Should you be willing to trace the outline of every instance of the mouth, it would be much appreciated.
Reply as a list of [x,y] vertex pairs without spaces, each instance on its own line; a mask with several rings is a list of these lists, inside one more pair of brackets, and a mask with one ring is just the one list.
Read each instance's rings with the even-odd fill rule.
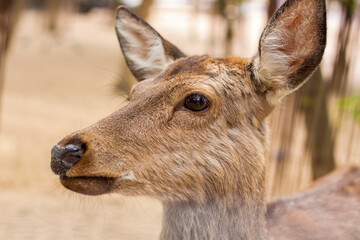
[[66,188],[75,192],[87,195],[99,195],[111,192],[112,189],[115,182],[115,178],[105,177],[69,177],[62,175],[60,177],[60,181],[62,185]]

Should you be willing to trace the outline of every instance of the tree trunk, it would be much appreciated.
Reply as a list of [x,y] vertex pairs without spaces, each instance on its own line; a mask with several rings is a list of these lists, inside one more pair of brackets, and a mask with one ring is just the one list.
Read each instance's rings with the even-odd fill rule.
[[327,100],[329,91],[325,84],[319,67],[309,81],[302,87],[298,93],[301,97],[301,110],[305,113],[305,117],[307,134],[307,148],[310,152],[313,172],[313,180],[317,179],[335,169],[334,145],[333,130],[330,124],[330,120],[328,115]]
[[268,21],[271,18],[277,9],[277,0],[269,0],[268,11],[267,13],[268,17]]
[[[20,15],[20,13],[25,2],[25,0],[0,0],[0,115],[1,117],[2,95],[4,82],[4,78],[5,62],[7,53],[10,46],[11,40],[15,27]],[[0,124],[1,127],[1,121]]]
[[11,6],[14,3],[11,1],[0,1],[0,113],[1,111],[1,104],[2,104],[1,100],[3,89],[5,61],[7,51],[8,41],[8,32],[10,20]]

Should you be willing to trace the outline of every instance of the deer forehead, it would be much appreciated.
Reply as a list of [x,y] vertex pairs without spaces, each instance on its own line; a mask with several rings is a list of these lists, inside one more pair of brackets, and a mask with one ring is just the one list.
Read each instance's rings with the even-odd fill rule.
[[140,82],[133,87],[130,94],[131,96],[138,95],[142,95],[146,92],[163,92],[164,95],[169,97],[179,95],[181,98],[185,94],[193,92],[199,92],[207,94],[211,97],[215,98],[218,96],[238,95],[242,96],[246,94],[254,92],[254,86],[251,80],[249,68],[250,64],[250,59],[232,58],[211,58],[208,56],[193,56],[185,58],[179,59],[169,66],[159,75],[157,77]]

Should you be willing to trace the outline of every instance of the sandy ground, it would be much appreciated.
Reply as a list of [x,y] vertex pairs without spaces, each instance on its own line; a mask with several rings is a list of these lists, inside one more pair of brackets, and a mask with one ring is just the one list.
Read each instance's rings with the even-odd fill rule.
[[61,189],[52,192],[36,191],[31,191],[24,189],[17,189],[10,191],[1,191],[0,202],[0,209],[1,213],[0,222],[0,239],[28,239],[45,240],[49,239],[53,240],[62,239],[88,239],[92,240],[101,239],[122,239],[126,240],[143,239],[157,239],[160,230],[161,222],[161,207],[158,202],[149,199],[141,198],[122,198],[116,195],[90,198],[71,193]]

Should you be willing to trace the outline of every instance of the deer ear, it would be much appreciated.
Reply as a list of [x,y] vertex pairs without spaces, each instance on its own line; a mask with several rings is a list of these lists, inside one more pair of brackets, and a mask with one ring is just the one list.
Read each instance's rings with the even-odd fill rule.
[[123,53],[128,66],[135,77],[139,81],[154,77],[164,70],[170,63],[177,59],[186,56],[179,49],[165,39],[147,23],[142,19],[138,17],[127,8],[123,6],[119,6],[116,12],[116,31],[120,44]]
[[326,43],[326,7],[325,0],[287,0],[281,7],[272,18],[266,27],[260,39],[258,54],[254,58],[252,64],[252,72],[257,85],[262,92],[266,92],[266,96],[269,102],[274,104],[282,97],[297,89],[309,78],[320,62],[322,58]]

